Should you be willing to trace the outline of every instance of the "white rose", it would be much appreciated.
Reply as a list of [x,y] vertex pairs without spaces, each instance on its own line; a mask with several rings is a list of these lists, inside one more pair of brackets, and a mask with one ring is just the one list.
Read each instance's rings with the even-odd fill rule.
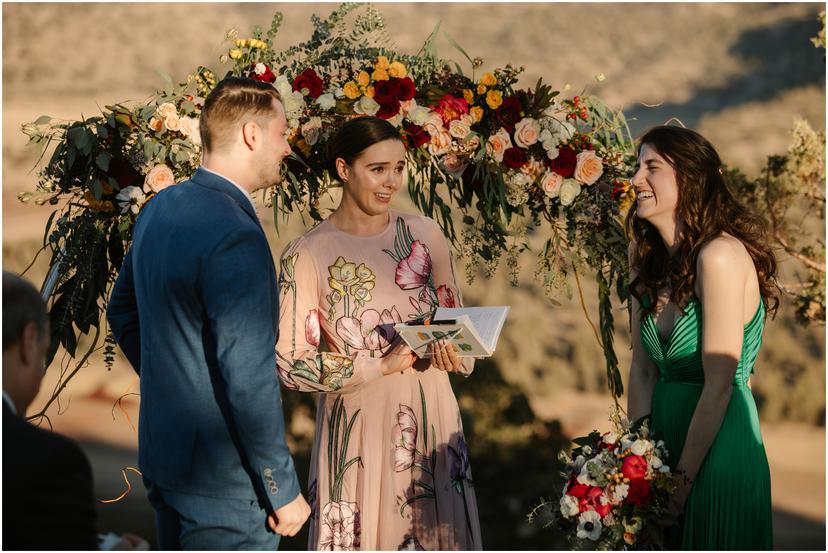
[[399,113],[393,117],[387,120],[392,126],[396,127],[400,127],[402,123],[404,117],[402,113],[401,112]]
[[340,99],[345,97],[344,89],[342,87],[339,87],[335,88],[333,93],[335,97]]
[[460,119],[451,121],[449,128],[450,135],[454,137],[462,140],[466,138],[469,134],[471,132],[470,125]]
[[638,439],[634,442],[630,448],[631,452],[635,455],[642,456],[648,451],[650,446],[648,441]]
[[508,131],[502,128],[500,128],[497,133],[489,137],[486,146],[488,155],[498,162],[502,162],[504,153],[509,148],[513,146]]
[[663,464],[663,463],[660,458],[655,455],[652,455],[649,461],[650,466],[654,469],[659,469]]
[[620,484],[615,486],[614,490],[610,498],[611,503],[616,504],[620,504],[627,497],[629,490],[629,484]]
[[524,188],[528,186],[532,181],[532,177],[527,174],[522,172],[518,172],[509,179],[510,185],[516,188]]
[[185,136],[189,138],[192,143],[197,144],[201,144],[200,135],[199,119],[187,116],[180,118],[180,130]]
[[257,63],[254,68],[254,73],[257,75],[261,75],[265,73],[267,69],[266,65],[262,63]]
[[305,102],[304,97],[300,92],[290,92],[290,93],[282,95],[282,101],[286,114],[292,117],[296,117],[304,106]]
[[419,105],[416,105],[409,110],[408,111],[407,116],[410,121],[415,124],[419,126],[424,126],[429,119],[432,112],[427,108]]
[[559,192],[559,198],[562,205],[567,206],[571,205],[574,200],[581,192],[581,185],[578,181],[568,178],[563,180]]
[[376,115],[380,108],[380,105],[375,101],[373,99],[363,95],[354,105],[354,112],[360,114],[372,116]]
[[568,495],[564,495],[560,501],[560,511],[562,515],[566,518],[573,517],[579,513],[579,504],[578,499],[572,496]]
[[555,160],[559,155],[559,149],[550,143],[544,142],[542,144],[549,160]]
[[165,117],[164,122],[165,127],[170,131],[180,131],[180,117],[176,114],[172,114]]
[[292,118],[288,120],[288,125],[289,129],[294,130],[298,129],[300,125],[300,120],[297,118]]
[[611,431],[605,434],[602,438],[604,443],[607,444],[613,444],[617,441],[618,437],[616,433],[615,433]]
[[515,126],[514,138],[517,145],[523,148],[527,148],[534,144],[538,141],[538,137],[540,133],[540,128],[537,121],[532,118],[522,118]]
[[317,99],[316,102],[322,110],[329,110],[334,108],[336,104],[336,101],[333,94],[329,93],[320,95]]
[[177,109],[174,104],[168,102],[164,102],[157,108],[157,112],[160,116],[160,118],[165,119],[172,115],[177,115]]
[[318,140],[322,126],[322,122],[320,117],[311,117],[306,123],[301,126],[301,132],[306,144],[309,146],[313,146]]

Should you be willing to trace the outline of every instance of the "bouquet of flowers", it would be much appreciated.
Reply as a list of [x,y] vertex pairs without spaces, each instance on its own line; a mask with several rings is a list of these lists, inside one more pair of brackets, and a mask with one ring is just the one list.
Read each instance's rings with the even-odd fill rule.
[[529,516],[532,521],[543,511],[547,513],[546,526],[554,525],[564,532],[572,547],[577,549],[592,548],[600,550],[663,548],[662,528],[656,523],[664,518],[669,497],[675,490],[674,477],[665,461],[668,455],[664,442],[653,437],[646,418],[632,424],[617,412],[611,418],[614,429],[603,434],[596,431],[574,440],[577,446],[570,456],[564,452],[560,455],[565,467],[562,475],[567,479],[560,499],[556,502],[543,501]]

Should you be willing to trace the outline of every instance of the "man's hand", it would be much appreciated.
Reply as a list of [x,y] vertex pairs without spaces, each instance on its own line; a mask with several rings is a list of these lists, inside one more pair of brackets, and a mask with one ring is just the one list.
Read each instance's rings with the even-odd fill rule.
[[276,510],[275,512],[269,515],[267,519],[269,527],[276,533],[282,536],[293,536],[297,534],[304,524],[310,515],[311,511],[301,492],[293,501]]

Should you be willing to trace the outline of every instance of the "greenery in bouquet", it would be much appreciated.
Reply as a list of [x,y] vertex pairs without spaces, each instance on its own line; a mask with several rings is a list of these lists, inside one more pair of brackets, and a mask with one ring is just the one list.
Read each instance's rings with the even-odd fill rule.
[[610,418],[614,430],[602,434],[595,430],[587,436],[574,439],[576,446],[570,455],[563,452],[559,455],[566,469],[561,473],[565,480],[560,499],[556,501],[542,501],[529,516],[531,522],[542,518],[545,526],[555,526],[565,534],[572,548],[606,550],[663,548],[663,529],[657,522],[664,519],[670,495],[675,491],[674,478],[667,463],[668,453],[663,442],[651,434],[648,417],[631,424],[617,409]]

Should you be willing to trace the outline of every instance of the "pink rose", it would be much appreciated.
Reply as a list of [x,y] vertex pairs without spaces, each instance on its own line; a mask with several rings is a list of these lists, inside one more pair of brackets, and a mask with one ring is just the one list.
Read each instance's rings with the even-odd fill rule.
[[502,162],[505,151],[513,146],[508,131],[502,128],[500,128],[497,133],[489,137],[486,145],[489,156],[498,162]]
[[596,155],[594,151],[590,150],[586,150],[579,153],[576,157],[577,161],[574,174],[575,179],[587,185],[591,185],[597,181],[603,173],[603,166],[602,159]]
[[546,195],[551,198],[556,198],[558,196],[563,179],[562,177],[553,171],[546,171],[543,176],[540,183],[541,187]]
[[460,119],[451,121],[449,128],[449,132],[453,137],[461,140],[466,138],[470,132],[470,125],[462,120],[462,118]]
[[539,126],[536,120],[531,118],[523,118],[515,125],[514,140],[517,145],[522,148],[527,148],[536,143],[540,132]]
[[153,167],[147,174],[145,178],[145,183],[152,191],[156,193],[165,188],[174,184],[175,184],[175,178],[171,169],[162,163]]
[[442,164],[447,173],[455,177],[459,177],[464,171],[468,164],[465,158],[452,153],[450,153],[442,158]]

